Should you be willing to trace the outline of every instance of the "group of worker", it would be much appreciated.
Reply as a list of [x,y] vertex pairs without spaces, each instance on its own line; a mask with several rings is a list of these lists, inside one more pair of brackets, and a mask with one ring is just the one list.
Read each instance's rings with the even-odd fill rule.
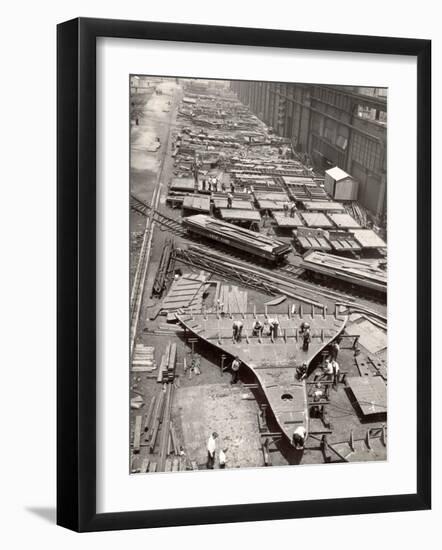
[[203,178],[202,181],[202,191],[206,191],[206,190],[210,192],[214,191],[216,193],[217,189],[218,180],[216,176],[208,176],[207,178]]
[[[272,339],[276,339],[278,337],[280,324],[278,318],[269,318],[262,322],[258,319],[255,319],[252,326],[252,336],[257,337],[262,337],[267,327],[268,334]],[[243,326],[243,322],[238,319],[233,321],[232,328],[232,337],[234,342],[240,342],[242,337]]]
[[286,200],[283,204],[284,215],[287,217],[290,213],[290,217],[295,217],[296,209],[297,211],[295,202]]
[[[218,432],[213,432],[210,436],[208,440],[207,447],[207,469],[214,469],[215,463],[218,436]],[[228,448],[221,448],[219,451],[219,465],[220,469],[225,469],[227,464],[227,457],[226,455]]]

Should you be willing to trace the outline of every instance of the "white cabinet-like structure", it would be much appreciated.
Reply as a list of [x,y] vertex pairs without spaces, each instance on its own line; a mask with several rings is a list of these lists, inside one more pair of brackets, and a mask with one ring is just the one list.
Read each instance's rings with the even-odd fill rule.
[[326,191],[333,199],[347,201],[357,200],[358,192],[358,181],[338,167],[334,167],[325,172],[324,186]]

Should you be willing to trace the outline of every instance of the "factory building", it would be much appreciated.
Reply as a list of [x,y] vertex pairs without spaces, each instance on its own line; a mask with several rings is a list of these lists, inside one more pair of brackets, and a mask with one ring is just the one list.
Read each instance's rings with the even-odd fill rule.
[[316,170],[325,170],[337,166],[358,180],[358,202],[374,215],[378,223],[384,223],[386,214],[386,167],[387,105],[387,89],[265,82],[231,81],[231,87],[240,100],[279,135],[290,139],[295,150],[309,156]]

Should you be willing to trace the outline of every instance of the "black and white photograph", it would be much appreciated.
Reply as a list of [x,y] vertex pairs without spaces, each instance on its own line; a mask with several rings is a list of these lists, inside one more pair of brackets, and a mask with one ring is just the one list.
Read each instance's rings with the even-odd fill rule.
[[387,138],[388,88],[382,87],[171,77],[131,74],[129,78],[130,208],[130,332],[129,336],[130,416],[129,467],[131,474],[270,467],[324,465],[388,460],[387,267]]

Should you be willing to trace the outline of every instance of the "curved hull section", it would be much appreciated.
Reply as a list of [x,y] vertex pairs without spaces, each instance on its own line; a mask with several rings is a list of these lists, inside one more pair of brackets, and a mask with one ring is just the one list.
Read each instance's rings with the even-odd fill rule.
[[[277,338],[272,340],[269,334],[265,334],[260,337],[252,336],[252,326],[256,318],[263,322],[267,316],[263,314],[233,314],[229,317],[215,314],[186,314],[176,315],[180,323],[188,330],[203,340],[213,345],[232,358],[238,356],[244,367],[249,368],[254,374],[264,393],[281,430],[291,442],[294,430],[299,426],[304,426],[308,433],[308,402],[305,382],[296,380],[296,367],[305,362],[309,364],[329,343],[341,333],[345,326],[347,318],[318,314],[300,316],[296,315],[277,315],[280,325],[280,330]],[[310,323],[311,340],[308,350],[303,350],[300,326],[303,321]],[[234,342],[232,336],[232,324],[235,319],[241,319],[243,326],[241,342]]]

